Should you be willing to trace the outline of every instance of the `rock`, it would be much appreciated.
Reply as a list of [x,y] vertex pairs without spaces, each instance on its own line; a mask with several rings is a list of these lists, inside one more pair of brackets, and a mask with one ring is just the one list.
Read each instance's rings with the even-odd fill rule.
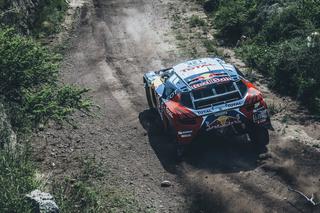
[[40,132],[41,131],[44,131],[44,124],[39,124],[38,128]]
[[33,203],[33,204],[35,208],[35,212],[40,213],[59,213],[59,209],[57,205],[54,200],[53,196],[52,195],[48,193],[42,192],[39,190],[35,190],[25,196]]
[[166,180],[161,183],[161,187],[170,187],[172,184],[170,181]]

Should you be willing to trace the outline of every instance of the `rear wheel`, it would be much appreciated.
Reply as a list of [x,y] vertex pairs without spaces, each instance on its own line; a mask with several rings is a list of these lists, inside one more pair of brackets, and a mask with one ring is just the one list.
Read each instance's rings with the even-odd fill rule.
[[250,139],[254,146],[259,149],[263,149],[268,145],[269,141],[269,133],[267,129],[262,127],[255,127],[249,134]]
[[146,96],[149,108],[151,109],[155,108],[153,106],[152,98],[150,93],[151,91],[150,92],[150,87],[148,86],[146,82],[143,82],[146,84],[145,87]]

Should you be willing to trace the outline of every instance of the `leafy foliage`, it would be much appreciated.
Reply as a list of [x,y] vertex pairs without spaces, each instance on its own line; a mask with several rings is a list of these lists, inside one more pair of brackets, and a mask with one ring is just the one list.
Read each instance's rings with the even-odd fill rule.
[[47,85],[37,91],[26,91],[25,96],[25,100],[23,106],[23,111],[29,116],[27,117],[35,123],[33,124],[43,123],[47,123],[47,121],[51,119],[60,122],[65,120],[69,120],[70,115],[72,115],[75,111],[77,109],[86,113],[89,113],[92,104],[90,100],[83,97],[83,94],[87,92],[87,89],[82,89],[70,86],[56,87]]
[[5,96],[7,100],[19,102],[23,95],[23,91],[30,88],[35,88],[39,87],[43,84],[53,84],[57,81],[58,67],[58,56],[51,53],[46,49],[34,41],[15,34],[14,30],[10,29],[6,29],[1,31],[0,32],[0,80],[1,84],[0,89],[0,94]]
[[68,7],[67,0],[38,0],[36,4],[32,2],[25,1],[21,1],[17,3],[13,1],[7,0],[0,0],[0,24],[4,24],[8,26],[14,27],[21,32],[25,34],[31,34],[37,37],[41,36],[40,37],[52,34],[58,32],[60,28],[60,23],[63,21],[65,13]]
[[33,26],[33,32],[40,36],[53,34],[54,33],[58,32],[60,27],[59,23],[63,21],[65,12],[66,12],[68,5],[66,0],[41,0],[40,3],[39,8],[40,8],[34,23]]
[[86,89],[82,89],[71,86],[64,86],[58,85],[58,65],[59,55],[54,54],[31,39],[17,35],[11,28],[0,31],[0,80],[1,84],[0,89],[0,93],[8,104],[8,110],[10,113],[13,127],[22,128],[26,126],[36,127],[40,123],[45,123],[51,119],[57,121],[68,121],[71,115],[75,110],[79,110],[88,113],[92,104],[88,99],[84,98],[84,94],[88,91]]
[[251,10],[249,9],[251,5],[247,1],[237,0],[231,0],[229,1],[225,1],[220,3],[219,10],[215,13],[214,20],[215,25],[219,30],[218,35],[217,33],[218,38],[223,38],[226,42],[234,45],[244,32],[247,22],[250,17]]
[[190,26],[191,27],[206,26],[207,24],[205,20],[200,17],[196,15],[192,15],[190,18],[189,22]]
[[[256,68],[271,77],[270,85],[282,93],[288,95],[295,97],[307,105],[309,109],[320,114],[320,80],[319,76],[320,70],[319,66],[320,60],[319,42],[320,38],[318,32],[320,29],[320,5],[318,0],[274,0],[270,1],[264,0],[228,0],[224,1],[214,0],[209,0],[202,3],[206,6],[211,5],[210,12],[212,17],[213,23],[217,30],[217,34],[218,38],[224,41],[224,44],[235,45],[243,35],[247,39],[237,51],[246,61],[252,67]],[[314,41],[307,41],[307,39]]]

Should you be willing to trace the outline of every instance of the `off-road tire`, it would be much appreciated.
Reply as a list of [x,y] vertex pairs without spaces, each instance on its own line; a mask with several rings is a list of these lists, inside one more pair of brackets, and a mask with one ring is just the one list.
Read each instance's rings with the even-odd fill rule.
[[150,90],[149,86],[146,85],[145,88],[146,96],[149,108],[152,109],[154,109],[152,101],[152,96],[151,98]]
[[255,127],[250,133],[249,131],[249,135],[251,142],[252,142],[254,147],[258,149],[262,149],[266,148],[266,147],[269,143],[269,134],[268,129],[261,127]]

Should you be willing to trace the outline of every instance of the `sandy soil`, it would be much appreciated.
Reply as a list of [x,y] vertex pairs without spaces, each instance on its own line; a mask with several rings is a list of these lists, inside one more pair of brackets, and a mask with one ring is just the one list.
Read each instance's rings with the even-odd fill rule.
[[[34,142],[38,160],[43,172],[49,176],[64,176],[76,172],[81,156],[90,156],[98,161],[103,169],[107,169],[105,184],[112,184],[133,192],[139,201],[150,207],[154,207],[157,212],[316,212],[320,210],[309,206],[296,194],[288,191],[288,186],[298,189],[310,195],[314,193],[319,196],[320,180],[320,155],[317,147],[319,143],[320,125],[295,102],[286,97],[280,97],[266,87],[267,80],[256,74],[258,86],[264,91],[267,100],[276,109],[272,121],[276,131],[270,132],[271,140],[266,152],[258,153],[252,149],[244,137],[234,138],[202,138],[196,141],[184,162],[177,164],[174,159],[174,147],[171,140],[157,131],[156,116],[148,111],[141,77],[146,71],[164,68],[186,59],[177,50],[175,38],[172,33],[169,13],[173,6],[179,8],[179,0],[86,0],[82,9],[79,25],[75,31],[71,42],[71,46],[64,63],[62,74],[64,82],[80,85],[91,89],[90,95],[99,107],[96,118],[88,118],[81,114],[75,116],[78,127],[61,129],[54,127],[39,135],[39,139]],[[244,64],[236,58],[231,50],[223,49],[231,61],[245,68]],[[163,180],[171,181],[172,187],[162,188],[160,185]]]

